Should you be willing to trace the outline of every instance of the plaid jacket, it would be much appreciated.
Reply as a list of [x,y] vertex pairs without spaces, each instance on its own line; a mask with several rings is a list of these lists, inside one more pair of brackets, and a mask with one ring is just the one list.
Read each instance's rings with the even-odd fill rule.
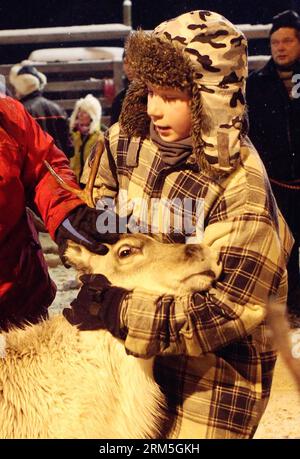
[[[192,154],[185,164],[177,167],[166,166],[162,161],[156,147],[150,140],[128,139],[120,135],[117,123],[106,135],[106,148],[100,165],[95,192],[99,196],[107,195],[113,196],[125,190],[130,201],[138,197],[148,202],[152,198],[172,200],[188,196],[194,200],[204,198],[204,228],[203,241],[218,250],[223,266],[223,274],[210,291],[182,297],[161,296],[157,297],[148,291],[138,290],[128,294],[121,306],[121,312],[117,328],[125,339],[125,346],[128,353],[143,357],[157,356],[155,360],[155,376],[167,396],[168,404],[168,418],[166,424],[166,435],[170,438],[248,438],[253,436],[268,401],[276,356],[266,331],[265,318],[265,306],[270,295],[275,293],[284,304],[286,293],[286,261],[292,242],[290,234],[276,207],[263,166],[252,145],[245,141],[241,148],[241,163],[237,170],[227,178],[214,181],[199,169]],[[163,234],[163,219],[159,222],[162,239],[168,242],[176,241],[184,242],[186,234]],[[148,215],[138,207],[134,211],[147,228],[149,224]],[[88,165],[84,174],[88,174]]]

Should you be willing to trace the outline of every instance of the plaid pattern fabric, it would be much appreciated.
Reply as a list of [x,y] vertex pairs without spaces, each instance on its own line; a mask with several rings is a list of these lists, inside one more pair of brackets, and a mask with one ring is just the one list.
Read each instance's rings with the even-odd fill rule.
[[[120,135],[118,125],[114,125],[106,136],[106,149],[100,165],[95,192],[98,196],[119,194],[126,190],[129,201],[140,198],[147,202],[152,198],[169,199],[189,197],[195,200],[204,198],[204,228],[203,241],[218,250],[223,266],[221,277],[210,291],[182,297],[163,296],[158,298],[146,290],[136,290],[123,301],[120,323],[122,332],[126,331],[125,347],[130,354],[145,357],[156,355],[155,376],[167,396],[169,416],[166,430],[168,438],[247,438],[252,437],[265,408],[269,395],[276,356],[266,332],[265,317],[265,306],[270,295],[278,295],[279,300],[285,303],[287,286],[285,264],[292,242],[288,229],[276,207],[262,163],[251,145],[245,142],[241,148],[241,162],[237,170],[228,177],[214,181],[199,169],[192,155],[186,163],[178,167],[164,166],[155,145],[148,139],[136,143],[135,166],[127,166],[127,152],[130,147],[129,140]],[[163,233],[163,221],[159,221],[161,236],[165,242],[184,241],[184,232],[175,235]],[[150,228],[149,215],[142,213],[138,205],[134,212],[141,220],[146,228]],[[129,163],[134,164],[132,151]]]

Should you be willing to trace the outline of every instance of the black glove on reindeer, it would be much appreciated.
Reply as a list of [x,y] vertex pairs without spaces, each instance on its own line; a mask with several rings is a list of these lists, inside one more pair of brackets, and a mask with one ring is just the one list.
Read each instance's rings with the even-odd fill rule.
[[80,330],[94,330],[103,328],[109,330],[114,336],[121,336],[120,329],[120,309],[123,300],[129,291],[120,287],[112,286],[106,277],[100,274],[89,274],[79,277],[83,284],[76,299],[71,302],[71,308],[65,308],[62,313],[68,321],[73,325],[77,325]]

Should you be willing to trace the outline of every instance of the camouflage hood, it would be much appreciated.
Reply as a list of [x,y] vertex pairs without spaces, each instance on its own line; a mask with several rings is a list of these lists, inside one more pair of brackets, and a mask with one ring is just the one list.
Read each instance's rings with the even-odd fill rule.
[[148,137],[150,120],[147,114],[147,83],[154,85],[171,87],[189,91],[191,95],[192,129],[193,149],[200,167],[217,175],[227,174],[234,170],[239,162],[240,140],[243,133],[245,106],[245,81],[247,74],[247,43],[243,34],[225,18],[217,13],[206,11],[194,11],[162,23],[150,34],[140,31],[133,33],[128,40],[126,47],[126,59],[136,76],[127,93],[120,118],[121,129],[127,136]]

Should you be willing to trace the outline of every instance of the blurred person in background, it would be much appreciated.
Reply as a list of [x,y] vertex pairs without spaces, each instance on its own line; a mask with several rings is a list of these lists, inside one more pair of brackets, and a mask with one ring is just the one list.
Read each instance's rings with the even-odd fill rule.
[[23,104],[34,119],[40,124],[41,128],[52,136],[58,148],[61,149],[69,158],[71,151],[71,144],[69,138],[68,120],[66,112],[56,103],[48,99],[43,96],[43,91],[47,82],[46,76],[40,72],[28,61],[24,61],[20,64],[17,64],[12,67],[9,74],[9,81],[14,89],[16,98]]
[[287,10],[273,17],[270,33],[271,57],[264,67],[252,73],[248,78],[246,90],[250,127],[249,136],[263,161],[270,179],[273,191],[280,209],[284,216],[293,234],[295,241],[288,265],[288,310],[300,317],[300,286],[299,263],[300,229],[300,215],[299,211],[300,191],[300,94],[299,87],[300,69],[300,17],[295,11]]
[[102,108],[99,100],[89,93],[86,97],[79,99],[76,103],[70,118],[70,132],[73,148],[73,153],[70,160],[70,164],[76,176],[78,183],[80,183],[81,178],[85,162],[90,155],[93,149],[101,136],[101,131],[102,127],[101,124]]

